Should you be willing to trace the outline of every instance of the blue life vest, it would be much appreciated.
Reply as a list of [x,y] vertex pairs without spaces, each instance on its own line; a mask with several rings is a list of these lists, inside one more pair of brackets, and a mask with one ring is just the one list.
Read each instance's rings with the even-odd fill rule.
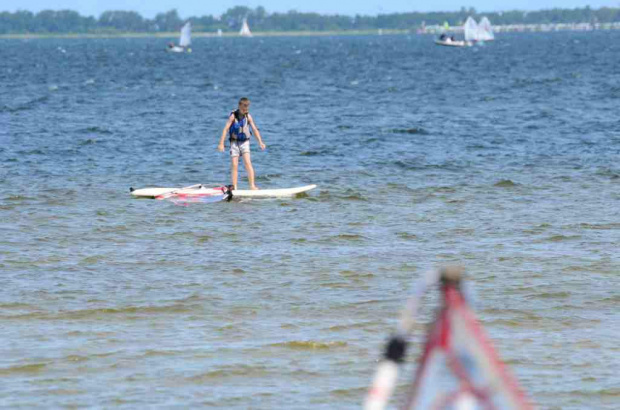
[[237,141],[239,144],[248,140],[252,134],[253,135],[251,127],[247,115],[240,119],[239,118],[240,114],[236,111],[232,111],[230,115],[234,115],[234,120],[229,129],[229,141]]

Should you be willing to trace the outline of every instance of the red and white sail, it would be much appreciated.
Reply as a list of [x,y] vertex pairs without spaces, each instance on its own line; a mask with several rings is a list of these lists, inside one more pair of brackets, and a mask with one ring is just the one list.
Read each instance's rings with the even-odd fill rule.
[[[460,290],[460,277],[441,274],[443,303],[429,332],[424,350],[405,404],[404,409],[452,409],[457,410],[532,409],[517,383],[502,362],[475,316],[467,304]],[[404,358],[394,354],[395,339],[404,344],[405,337],[402,333],[390,341],[386,358],[380,365],[372,388],[366,401],[366,409],[376,410],[385,408],[396,379],[394,369]],[[391,368],[392,373],[384,371]]]

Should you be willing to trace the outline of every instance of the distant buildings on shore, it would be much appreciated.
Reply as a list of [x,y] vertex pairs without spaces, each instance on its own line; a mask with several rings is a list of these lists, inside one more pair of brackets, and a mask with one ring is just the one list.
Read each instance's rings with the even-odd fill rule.
[[[611,30],[620,29],[620,22],[615,22],[611,23],[568,23],[546,24],[520,24],[498,25],[493,25],[493,30],[495,33],[508,32],[542,32],[565,31],[582,31],[605,30]],[[463,31],[463,26],[451,26],[448,28],[444,25],[431,25],[424,26],[417,30],[419,34],[439,34],[448,31],[457,33]]]

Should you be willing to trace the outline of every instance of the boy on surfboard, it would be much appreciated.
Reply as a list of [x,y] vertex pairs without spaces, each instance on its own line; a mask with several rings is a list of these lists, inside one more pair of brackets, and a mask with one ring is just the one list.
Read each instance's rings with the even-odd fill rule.
[[243,160],[244,166],[248,174],[249,185],[252,190],[257,190],[255,183],[255,177],[250,155],[250,139],[251,135],[255,135],[259,143],[259,147],[263,150],[267,147],[263,142],[259,131],[255,124],[253,119],[249,112],[250,100],[244,97],[239,100],[238,109],[230,113],[228,120],[224,128],[217,148],[219,152],[224,152],[224,142],[227,134],[229,136],[230,146],[231,168],[231,178],[234,189],[237,189],[238,177],[238,169],[239,157],[241,156]]

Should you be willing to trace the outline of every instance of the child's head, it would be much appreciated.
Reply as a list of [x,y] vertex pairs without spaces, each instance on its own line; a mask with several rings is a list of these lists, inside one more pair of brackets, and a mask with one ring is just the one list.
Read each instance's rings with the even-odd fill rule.
[[250,100],[246,97],[244,97],[239,100],[239,104],[238,108],[240,113],[244,115],[248,113],[249,112]]

